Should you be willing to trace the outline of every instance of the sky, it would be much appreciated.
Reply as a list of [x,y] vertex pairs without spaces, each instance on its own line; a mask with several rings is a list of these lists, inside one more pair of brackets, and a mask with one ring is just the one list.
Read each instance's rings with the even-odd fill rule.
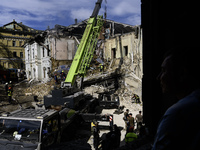
[[[68,26],[75,23],[75,18],[80,22],[90,17],[97,1],[98,0],[1,0],[0,7],[0,26],[2,26],[13,21],[14,18],[17,23],[23,22],[23,24],[35,29],[40,30],[46,30],[48,26],[52,28],[57,24],[65,26]],[[99,10],[99,15],[104,15],[105,7],[107,8],[107,19],[115,21],[121,23],[132,25],[141,25],[141,9],[140,5],[142,0],[103,0],[100,11]]]

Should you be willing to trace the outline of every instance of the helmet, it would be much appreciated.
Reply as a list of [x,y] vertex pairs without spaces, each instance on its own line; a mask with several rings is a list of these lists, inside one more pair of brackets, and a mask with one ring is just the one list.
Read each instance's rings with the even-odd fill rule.
[[11,87],[8,88],[11,89]]

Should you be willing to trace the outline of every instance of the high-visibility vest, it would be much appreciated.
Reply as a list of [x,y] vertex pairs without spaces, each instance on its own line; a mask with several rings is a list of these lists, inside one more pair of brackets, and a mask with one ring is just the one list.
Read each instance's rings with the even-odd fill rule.
[[10,90],[8,90],[8,96],[12,96],[12,91]]
[[135,133],[131,132],[130,132],[126,134],[125,138],[125,142],[127,142],[128,143],[133,141],[137,139],[137,135]]

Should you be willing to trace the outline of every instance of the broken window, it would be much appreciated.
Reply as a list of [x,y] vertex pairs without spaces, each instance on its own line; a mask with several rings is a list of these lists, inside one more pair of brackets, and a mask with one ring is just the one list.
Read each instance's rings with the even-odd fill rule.
[[21,68],[24,68],[24,64],[22,62],[21,64]]
[[13,41],[12,46],[15,47],[16,45],[16,41]]
[[116,58],[116,48],[112,48],[111,53],[111,55],[112,59]]
[[20,52],[20,58],[23,58],[23,52]]
[[124,56],[128,56],[128,46],[124,46],[123,48],[123,52]]
[[13,57],[17,57],[17,52],[14,51],[13,53]]
[[46,78],[46,68],[44,66],[43,69],[44,78]]
[[42,49],[42,57],[44,57],[44,46]]
[[22,45],[22,41],[19,41],[19,45],[21,48]]
[[32,49],[33,55],[33,60],[34,58],[34,49]]
[[47,45],[47,56],[50,56],[50,52],[49,45]]
[[28,61],[30,58],[30,51],[28,50],[27,54],[28,52]]

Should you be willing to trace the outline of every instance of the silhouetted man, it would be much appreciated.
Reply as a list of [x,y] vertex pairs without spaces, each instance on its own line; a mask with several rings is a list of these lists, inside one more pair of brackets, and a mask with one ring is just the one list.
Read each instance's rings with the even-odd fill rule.
[[200,75],[199,70],[200,64],[200,60],[199,56],[200,48],[198,47],[187,46],[183,45],[184,46],[174,48],[166,54],[163,62],[161,66],[162,70],[158,77],[160,82],[163,93],[173,95],[177,98],[177,102],[174,104],[167,110],[162,118],[157,130],[157,132],[152,150],[160,150],[164,149],[171,150],[176,150],[180,149],[183,150],[200,149],[200,120],[199,122],[200,114]]

